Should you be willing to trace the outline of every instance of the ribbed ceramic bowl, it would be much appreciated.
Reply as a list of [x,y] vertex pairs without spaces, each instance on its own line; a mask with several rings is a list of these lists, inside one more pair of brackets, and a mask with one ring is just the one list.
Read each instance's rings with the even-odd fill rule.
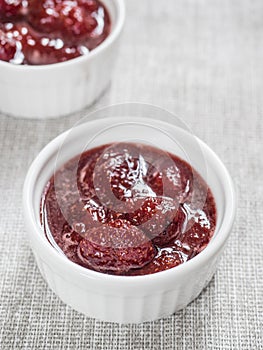
[[102,94],[109,84],[113,68],[117,57],[119,39],[123,26],[125,17],[124,0],[101,0],[109,12],[112,23],[112,29],[110,34],[105,41],[87,55],[83,56],[61,63],[38,66],[18,66],[6,62],[0,61],[0,112],[9,115],[26,118],[49,118],[63,116],[78,111],[91,104]]
[[[167,316],[183,308],[197,297],[213,276],[219,259],[223,251],[233,223],[236,209],[235,195],[232,181],[226,168],[217,156],[207,145],[184,130],[166,122],[148,118],[138,118],[134,119],[114,117],[90,121],[75,128],[68,142],[63,145],[63,155],[58,158],[58,166],[83,151],[83,147],[88,141],[93,140],[89,145],[91,147],[110,142],[127,140],[132,138],[146,140],[185,159],[183,150],[187,150],[188,160],[192,159],[192,164],[207,181],[215,197],[218,217],[216,231],[208,246],[198,255],[189,261],[169,270],[150,275],[140,276],[114,276],[96,272],[82,267],[72,262],[53,248],[46,238],[40,224],[40,217],[39,213],[41,193],[48,180],[53,174],[58,152],[65,138],[68,138],[70,131],[59,136],[47,145],[36,158],[28,172],[25,182],[23,199],[24,215],[30,243],[40,271],[50,287],[64,302],[85,315],[106,321],[125,323],[137,323],[156,319]],[[200,150],[204,158],[206,166],[199,162]],[[102,134],[101,130],[109,130]],[[111,127],[118,124],[116,128]]]

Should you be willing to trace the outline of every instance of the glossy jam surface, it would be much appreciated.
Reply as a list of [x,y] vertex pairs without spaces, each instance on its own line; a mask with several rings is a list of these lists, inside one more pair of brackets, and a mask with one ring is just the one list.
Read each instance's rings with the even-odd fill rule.
[[111,25],[108,12],[102,3],[97,0],[0,0],[0,60],[21,65],[25,64],[32,65],[43,65],[63,62],[79,56],[87,54],[103,42],[109,34]]
[[187,163],[174,155],[146,145],[129,143],[116,143],[91,149],[72,159],[62,166],[49,181],[43,193],[41,203],[41,218],[43,227],[47,237],[52,244],[74,262],[89,269],[110,274],[123,275],[141,275],[150,274],[169,269],[183,263],[197,255],[206,247],[214,233],[216,222],[216,207],[212,193],[200,175]]

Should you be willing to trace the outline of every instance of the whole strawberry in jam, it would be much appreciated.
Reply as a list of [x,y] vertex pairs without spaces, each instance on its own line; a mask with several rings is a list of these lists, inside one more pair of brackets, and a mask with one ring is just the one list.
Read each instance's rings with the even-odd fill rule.
[[158,170],[153,168],[149,169],[147,180],[149,185],[157,195],[169,196],[177,199],[181,203],[188,197],[191,191],[193,184],[193,180],[194,176],[193,171],[191,167],[185,165],[183,161],[174,162],[167,157],[163,157],[160,161]]
[[136,147],[136,145],[123,143],[118,143],[110,146],[103,150],[103,152],[98,159],[93,174],[94,187],[99,197],[104,204],[110,207],[114,208],[123,201],[131,198],[155,195],[145,181],[146,173],[147,175],[148,165],[147,161],[140,152],[140,148]]
[[[187,219],[187,218],[182,208],[180,204],[176,209],[168,209],[168,213],[166,213],[165,217],[166,221],[160,226],[159,220],[157,226],[161,228],[155,233],[154,229],[148,230],[148,234],[152,239],[153,243],[160,247],[162,247],[179,237],[184,228],[184,225]],[[163,212],[165,205],[163,205],[161,215],[164,215]]]
[[97,271],[105,272],[109,273],[122,274],[131,270],[140,268],[144,266],[154,258],[156,251],[151,241],[146,237],[142,231],[124,220],[116,220],[106,225],[88,230],[84,238],[80,243],[78,253],[79,257],[83,264]]
[[129,275],[139,275],[150,274],[170,269],[184,263],[192,258],[196,255],[188,244],[183,244],[179,241],[175,241],[168,244],[159,249],[154,259],[142,269],[132,270],[129,273]]
[[21,17],[27,15],[28,11],[28,6],[29,4],[27,0],[0,0],[0,19],[8,21],[8,20],[13,19],[17,20]]
[[81,52],[81,48],[69,46],[64,44],[62,40],[58,38],[51,39],[44,37],[35,36],[32,31],[28,36],[24,38],[22,43],[23,51],[25,58],[25,63],[32,65],[43,65],[52,64],[69,60],[80,56]]
[[75,40],[79,41],[84,40],[92,35],[98,24],[96,17],[96,14],[99,7],[97,1],[63,0],[42,0],[44,1],[33,0],[30,10],[29,21],[32,26],[37,30],[41,32],[63,37],[64,41],[71,43]]
[[163,245],[175,238],[179,233],[185,219],[185,216],[177,202],[168,197],[150,197],[146,198],[133,198],[126,201],[122,204],[120,204],[120,211],[115,212],[115,216],[119,218],[123,218],[129,221],[133,225],[139,228],[155,243],[159,245]]

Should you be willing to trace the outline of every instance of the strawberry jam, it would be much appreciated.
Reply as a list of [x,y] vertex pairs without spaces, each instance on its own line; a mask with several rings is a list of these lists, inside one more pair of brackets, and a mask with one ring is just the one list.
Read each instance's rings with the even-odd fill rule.
[[87,54],[103,42],[109,34],[111,25],[108,12],[102,3],[96,0],[0,0],[0,60],[16,64],[41,65],[63,62],[79,56]]
[[183,263],[197,255],[206,247],[214,233],[216,222],[216,207],[212,193],[200,175],[186,162],[174,155],[146,145],[129,143],[115,143],[91,149],[72,159],[65,164],[55,173],[46,186],[41,199],[41,222],[47,238],[54,247],[62,252],[72,261],[86,268],[105,273],[120,275],[141,275],[150,274],[169,269]]

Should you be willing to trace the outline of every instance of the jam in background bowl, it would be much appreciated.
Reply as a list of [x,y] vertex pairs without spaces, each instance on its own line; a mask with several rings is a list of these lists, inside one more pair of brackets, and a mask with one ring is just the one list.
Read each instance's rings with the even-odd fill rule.
[[[118,51],[119,38],[124,24],[125,12],[123,0],[101,0],[102,4],[108,12],[110,20],[110,31],[108,36],[96,47],[86,54],[63,62],[41,65],[18,65],[0,60],[0,112],[12,116],[26,118],[52,118],[61,116],[76,112],[91,104],[102,94],[109,84]],[[53,52],[47,53],[47,61],[52,58]],[[74,42],[74,37],[72,37],[70,42]]]
[[[64,302],[85,315],[106,321],[125,323],[138,323],[165,317],[183,308],[199,295],[202,290],[211,280],[231,230],[235,215],[236,207],[234,188],[232,181],[224,165],[211,149],[207,145],[167,117],[161,118],[162,110],[157,110],[156,117],[152,112],[143,116],[118,113],[118,109],[113,109],[110,118],[106,110],[94,115],[94,119],[83,123],[62,134],[52,141],[42,150],[29,169],[24,185],[23,204],[25,222],[31,247],[42,275],[50,287]],[[120,142],[140,139],[140,143],[153,144],[180,157],[192,165],[206,181],[214,196],[217,209],[217,221],[215,233],[207,247],[199,254],[187,262],[168,270],[152,274],[140,276],[117,276],[94,271],[83,267],[71,261],[63,254],[54,248],[48,240],[41,226],[40,205],[43,190],[56,169],[75,156],[90,148],[114,142]]]

